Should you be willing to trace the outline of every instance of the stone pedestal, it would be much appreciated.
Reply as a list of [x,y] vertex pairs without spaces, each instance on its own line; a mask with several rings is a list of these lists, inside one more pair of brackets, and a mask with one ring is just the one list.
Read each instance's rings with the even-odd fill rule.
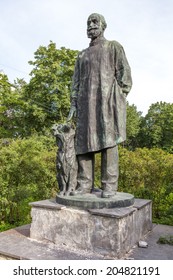
[[127,207],[95,209],[81,209],[57,204],[55,200],[48,200],[31,203],[32,208],[31,212],[32,220],[30,236],[34,239],[42,241],[45,240],[52,242],[60,246],[60,247],[65,246],[65,248],[89,251],[98,253],[107,256],[118,258],[122,258],[145,234],[152,229],[152,219],[151,200],[135,199],[134,205]]

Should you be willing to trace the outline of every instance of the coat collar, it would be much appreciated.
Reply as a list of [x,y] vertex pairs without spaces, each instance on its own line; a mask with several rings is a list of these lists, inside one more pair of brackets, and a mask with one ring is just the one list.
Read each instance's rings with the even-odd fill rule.
[[100,44],[104,42],[105,42],[106,39],[103,37],[99,38],[97,38],[94,40],[90,42],[89,46],[91,47],[92,46],[96,46],[94,45]]

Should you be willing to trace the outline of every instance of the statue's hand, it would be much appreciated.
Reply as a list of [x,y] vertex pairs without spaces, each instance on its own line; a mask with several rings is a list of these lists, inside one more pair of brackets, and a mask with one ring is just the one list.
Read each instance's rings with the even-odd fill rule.
[[76,107],[75,106],[71,106],[69,114],[67,118],[67,122],[68,122],[74,117],[76,117]]

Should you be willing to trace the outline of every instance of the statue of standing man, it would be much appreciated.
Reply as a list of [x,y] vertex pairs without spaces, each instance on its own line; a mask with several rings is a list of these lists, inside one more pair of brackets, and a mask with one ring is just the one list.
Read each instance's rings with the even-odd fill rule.
[[69,122],[74,116],[76,119],[76,134],[75,141],[76,153],[78,161],[78,166],[77,187],[73,194],[74,195],[90,193],[94,185],[94,154],[101,151],[101,178],[102,198],[108,198],[115,195],[118,187],[118,176],[119,172],[118,161],[118,144],[122,142],[126,139],[126,97],[130,90],[132,85],[131,72],[123,47],[116,41],[109,41],[104,38],[104,31],[107,26],[105,19],[102,15],[94,13],[89,16],[87,23],[87,34],[91,41],[89,47],[79,53],[76,63],[73,78],[71,97],[71,107],[68,118]]

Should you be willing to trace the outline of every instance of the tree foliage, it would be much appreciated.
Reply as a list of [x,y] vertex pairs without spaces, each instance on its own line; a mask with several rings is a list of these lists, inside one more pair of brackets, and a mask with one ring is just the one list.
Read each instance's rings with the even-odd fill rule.
[[141,147],[146,147],[150,148],[157,147],[165,150],[171,153],[173,152],[173,104],[164,102],[158,102],[156,103],[151,105],[146,116],[143,119],[141,123],[141,127],[139,137],[139,142]]
[[52,140],[47,137],[42,137],[34,136],[27,139],[10,140],[8,143],[1,141],[0,148],[0,218],[1,224],[5,223],[11,223],[28,222],[30,215],[30,208],[28,204],[30,202],[45,199],[51,197],[57,189],[55,165],[56,152]]
[[64,47],[57,49],[55,43],[51,42],[47,47],[43,46],[39,47],[34,54],[34,60],[28,63],[34,67],[30,74],[31,78],[28,84],[23,81],[18,79],[13,84],[9,83],[7,75],[0,74],[0,114],[1,112],[0,122],[1,126],[0,131],[0,138],[12,137],[24,137],[29,136],[36,132],[42,134],[47,133],[54,122],[62,122],[66,120],[70,106],[70,91],[75,62],[78,51],[71,50]]
[[21,133],[23,129],[23,125],[24,109],[24,102],[22,99],[22,91],[23,85],[26,83],[22,80],[18,80],[13,84],[10,83],[7,76],[3,74],[0,74],[0,138],[7,138],[11,137],[11,138],[15,137]]
[[134,104],[130,105],[127,101],[127,121],[126,125],[127,139],[125,145],[128,149],[133,150],[138,146],[138,135],[140,130],[140,126],[142,119],[142,113],[137,111],[137,107]]
[[144,149],[139,148],[132,152],[122,148],[120,150],[120,167],[119,190],[121,191],[133,193],[136,197],[148,199],[151,199],[153,204],[153,218],[157,221],[163,222],[166,218],[173,226],[173,172],[172,174],[173,166],[173,155],[166,152],[161,149],[156,148],[152,149],[142,148]]
[[73,50],[67,49],[64,46],[60,49],[56,49],[56,44],[51,41],[48,47],[40,46],[34,54],[35,60],[28,63],[34,67],[31,73],[31,79],[29,83],[25,89],[25,99],[28,103],[27,113],[26,111],[25,119],[29,126],[28,129],[28,133],[31,134],[33,130],[44,133],[45,129],[50,128],[53,122],[63,122],[67,117],[69,111],[70,103],[70,92],[72,77],[74,69],[75,60],[78,52]]

